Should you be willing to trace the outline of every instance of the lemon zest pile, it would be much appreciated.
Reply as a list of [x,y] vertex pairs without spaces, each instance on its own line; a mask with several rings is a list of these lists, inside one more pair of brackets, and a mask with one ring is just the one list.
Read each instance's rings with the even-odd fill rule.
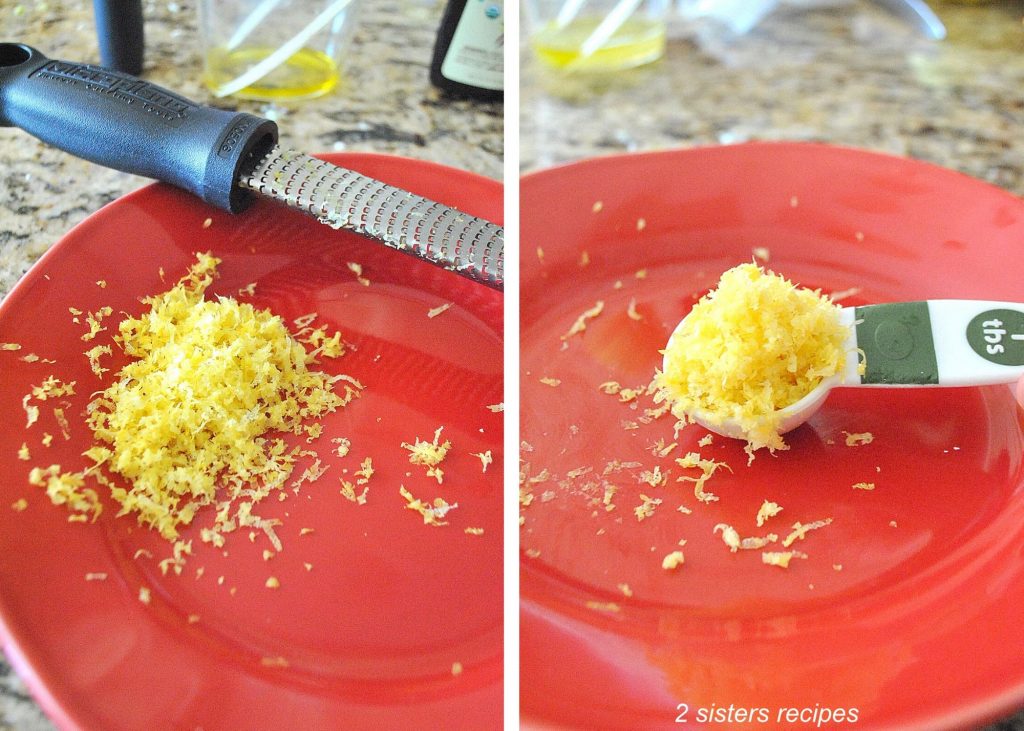
[[358,395],[358,388],[346,387],[344,397],[333,392],[332,385],[343,378],[308,369],[313,359],[277,316],[231,298],[203,299],[213,281],[219,260],[209,254],[197,254],[197,261],[177,284],[166,292],[143,300],[149,309],[139,317],[122,320],[116,340],[132,361],[119,372],[116,381],[89,403],[87,422],[98,444],[85,453],[95,462],[92,472],[102,465],[130,481],[129,488],[110,485],[112,497],[121,505],[120,515],[135,513],[140,524],[151,526],[169,541],[177,538],[179,527],[190,524],[200,507],[217,503],[216,529],[204,531],[204,539],[222,545],[221,534],[242,526],[262,529],[279,550],[273,527],[278,521],[265,521],[251,513],[253,505],[284,484],[293,469],[296,455],[281,439],[263,436],[270,431],[301,433],[303,420],[320,417],[345,405]]
[[666,347],[665,371],[658,376],[659,385],[670,400],[677,419],[698,412],[705,421],[716,426],[730,420],[739,426],[748,442],[748,453],[767,446],[771,451],[787,448],[778,432],[782,421],[777,411],[800,400],[825,379],[843,372],[846,356],[844,345],[850,329],[839,322],[839,308],[819,292],[798,287],[789,281],[750,262],[722,273],[717,289],[701,298]]

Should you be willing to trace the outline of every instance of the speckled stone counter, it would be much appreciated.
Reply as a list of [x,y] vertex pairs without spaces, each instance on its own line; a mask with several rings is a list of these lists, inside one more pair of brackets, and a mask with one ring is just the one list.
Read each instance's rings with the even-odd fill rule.
[[945,1],[932,3],[949,25],[950,38],[940,43],[930,41],[865,1],[851,7],[802,11],[783,9],[769,16],[751,35],[729,44],[691,24],[672,22],[666,58],[651,66],[611,76],[573,79],[543,71],[526,48],[521,76],[520,125],[522,170],[531,170],[594,155],[761,139],[824,141],[910,156],[953,168],[1018,193],[1024,193],[1024,31],[1021,4],[1012,0],[967,8]]
[[[216,106],[232,107],[277,119],[283,145],[311,152],[342,150],[376,151],[435,161],[495,178],[501,178],[503,147],[502,105],[447,99],[428,83],[429,63],[443,5],[442,0],[370,0],[361,7],[341,87],[329,96],[288,106],[218,99]],[[43,145],[19,130],[0,129],[0,299],[6,294],[32,263],[70,228],[108,202],[149,182],[145,179],[100,168]],[[27,42],[52,58],[99,62],[91,3],[87,0],[49,0],[45,2],[0,0],[0,40]],[[144,3],[146,43],[145,78],[200,102],[214,102],[199,80],[201,63],[194,2],[161,0]],[[53,729],[8,665],[0,659],[0,731],[39,731]]]
[[[759,140],[819,141],[866,148],[925,160],[960,171],[1020,195],[1024,191],[1024,3],[999,0],[970,7],[946,0],[929,0],[949,29],[948,40],[934,43],[868,1],[804,11],[786,7],[769,16],[750,36],[727,43],[709,27],[670,19],[667,55],[652,66],[611,75],[570,77],[543,69],[524,40],[520,106],[520,166],[525,172],[587,157],[635,151]],[[986,730],[1024,731],[1023,712]]]
[[[502,105],[447,99],[430,85],[428,77],[430,59],[443,5],[442,0],[374,0],[362,3],[341,87],[327,96],[290,105],[214,100],[200,82],[201,60],[194,2],[162,0],[144,3],[146,46],[144,77],[195,100],[273,117],[280,126],[282,145],[310,152],[345,150],[374,151],[430,160],[500,179],[502,173],[503,127]],[[43,145],[18,130],[0,129],[0,297],[4,296],[29,266],[73,225],[109,201],[149,181],[101,168]],[[99,62],[91,2],[87,0],[48,0],[44,2],[0,0],[0,39],[27,42],[52,58]]]

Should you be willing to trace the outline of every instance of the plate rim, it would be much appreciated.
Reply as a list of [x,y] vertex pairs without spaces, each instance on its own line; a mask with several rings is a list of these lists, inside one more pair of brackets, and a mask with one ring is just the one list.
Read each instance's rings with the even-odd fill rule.
[[[76,714],[77,696],[71,695],[61,701],[43,679],[41,668],[44,664],[27,650],[28,638],[19,638],[9,625],[5,603],[1,600],[4,592],[0,588],[0,645],[11,667],[45,715],[60,731],[92,731],[94,727],[88,724],[83,715],[84,707]],[[20,277],[0,303],[0,319],[8,316],[42,276],[51,259],[63,255],[63,251],[81,231],[102,222],[105,217],[116,214],[123,205],[139,204],[139,199],[168,191],[175,194],[188,195],[185,191],[162,181],[147,181],[135,189],[117,197],[91,212],[63,233]],[[428,160],[386,153],[355,151],[324,151],[309,154],[333,164],[348,167],[359,172],[363,165],[402,163],[436,174],[466,181],[491,190],[504,203],[504,186],[502,181],[471,171]],[[199,207],[219,213],[218,209],[196,197],[190,196]],[[506,679],[499,667],[499,682],[503,687]],[[500,654],[502,658],[507,650],[503,641]],[[501,226],[501,220],[492,222]],[[481,288],[486,285],[473,283]]]
[[[791,153],[836,155],[870,161],[875,165],[907,165],[937,175],[958,179],[963,184],[987,191],[993,198],[1000,197],[1007,203],[1024,212],[1024,199],[997,185],[974,177],[964,172],[929,161],[878,150],[816,141],[750,140],[731,144],[707,144],[626,152],[615,152],[590,156],[524,172],[519,176],[521,211],[525,188],[558,179],[562,175],[590,171],[593,176],[601,168],[632,163],[642,165],[649,160],[661,160],[699,155],[744,155],[752,150]],[[995,693],[944,712],[928,712],[901,724],[884,726],[895,731],[909,731],[913,729],[935,728],[950,729],[977,726],[999,720],[1010,713],[1024,711],[1024,680],[1020,680]],[[526,731],[557,731],[574,729],[550,718],[527,714],[521,710],[521,727]],[[520,246],[519,261],[525,261],[529,253]],[[519,557],[519,570],[528,563],[521,551]],[[523,611],[523,594],[520,592],[520,617]]]

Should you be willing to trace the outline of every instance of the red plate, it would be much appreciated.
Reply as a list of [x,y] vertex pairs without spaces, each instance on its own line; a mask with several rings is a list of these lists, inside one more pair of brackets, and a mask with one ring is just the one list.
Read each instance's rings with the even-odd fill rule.
[[[844,305],[944,297],[1024,301],[1020,264],[1024,204],[1005,192],[938,167],[902,159],[818,145],[752,144],[597,159],[529,175],[522,181],[522,437],[530,476],[549,469],[552,479],[535,483],[522,530],[521,679],[523,712],[533,728],[564,726],[592,729],[705,728],[815,728],[855,726],[860,729],[964,728],[1024,704],[1024,656],[1020,645],[1024,584],[1024,417],[1009,388],[836,391],[816,418],[787,438],[792,448],[773,457],[761,452],[749,468],[739,443],[718,437],[706,448],[696,443],[707,431],[691,425],[674,438],[671,416],[629,429],[650,402],[635,410],[597,389],[606,380],[632,387],[648,383],[670,331],[723,270],[750,259],[755,246],[768,249],[770,267],[802,284],[834,292],[859,287]],[[759,550],[730,553],[712,527],[725,522],[745,536],[789,533],[791,525],[831,517],[835,521],[791,546],[807,554],[787,570],[762,564]],[[674,459],[691,450],[730,464],[705,486],[721,500],[700,505]],[[599,299],[605,310],[563,349],[561,335]],[[638,483],[640,473],[658,466],[671,472],[664,487]],[[633,514],[642,493],[664,501],[641,523]],[[754,517],[765,498],[784,509],[759,530]],[[685,565],[668,572],[660,563],[685,538]],[[871,445],[847,447],[843,431],[874,433]],[[662,459],[647,450],[659,438],[679,447]],[[602,475],[611,460],[641,464]],[[602,502],[608,483],[617,487],[610,512]],[[874,491],[852,489],[857,482],[875,482]],[[639,320],[626,314],[633,298]]]
[[[267,202],[238,217],[214,211],[173,188],[155,184],[108,206],[75,228],[26,275],[0,308],[0,341],[21,343],[22,351],[0,353],[0,410],[7,422],[0,444],[0,611],[4,649],[48,714],[64,729],[272,729],[488,728],[500,725],[502,696],[501,452],[503,415],[485,408],[502,400],[502,299],[498,292]],[[283,552],[264,562],[265,536],[250,542],[243,530],[230,535],[223,553],[198,540],[198,524],[185,533],[196,549],[181,576],[162,576],[155,562],[168,554],[168,544],[129,517],[118,518],[111,500],[96,524],[67,523],[67,512],[25,481],[30,466],[60,463],[65,470],[80,469],[90,440],[81,415],[91,392],[101,388],[84,355],[83,326],[72,323],[68,308],[140,312],[139,297],[164,290],[186,270],[196,251],[211,251],[223,260],[213,293],[229,295],[255,281],[254,303],[290,319],[315,311],[355,347],[323,369],[353,375],[366,386],[363,397],[326,419],[318,448],[329,472],[283,502],[266,499],[257,512],[282,519]],[[339,154],[325,158],[496,222],[502,217],[502,188],[494,181],[434,164],[386,156]],[[20,398],[50,373],[79,384],[68,408],[72,438],[64,442],[46,402],[39,422],[26,432]],[[409,463],[401,442],[430,437],[439,425],[453,444],[441,486]],[[399,484],[426,500],[439,496],[459,504],[446,527],[427,526],[399,495]],[[375,468],[366,505],[358,506],[339,495],[339,479],[368,455]],[[334,436],[351,438],[351,453],[343,459],[329,454]],[[359,262],[372,285],[361,287],[346,263]],[[484,475],[475,453],[488,450],[496,459]],[[19,361],[28,352],[58,361],[55,365]],[[432,320],[426,311],[447,301],[455,306]],[[137,600],[140,585],[153,590],[149,607]],[[23,441],[31,448],[30,463],[15,456]],[[45,430],[57,435],[49,449],[39,444]],[[107,573],[106,581],[85,581],[85,573]],[[21,497],[29,504],[20,514],[9,507]],[[270,574],[280,579],[278,591],[264,587]],[[140,547],[152,551],[154,558],[132,558]],[[467,526],[484,528],[481,537],[465,533]]]

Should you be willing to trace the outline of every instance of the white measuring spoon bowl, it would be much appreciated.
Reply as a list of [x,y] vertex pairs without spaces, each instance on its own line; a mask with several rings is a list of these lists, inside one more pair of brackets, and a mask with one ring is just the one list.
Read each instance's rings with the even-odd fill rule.
[[[973,300],[929,300],[923,301],[839,308],[839,321],[851,330],[844,344],[846,356],[843,372],[825,379],[801,399],[775,412],[779,434],[787,433],[809,420],[823,405],[832,389],[838,387],[962,387],[1012,383],[1024,376],[1024,304]],[[701,410],[693,410],[687,414],[695,422],[715,433],[726,437],[744,439],[747,432],[733,419],[720,420]],[[668,370],[668,349],[687,321],[685,316],[670,335],[664,354],[662,369]],[[858,372],[863,353],[865,374]]]

